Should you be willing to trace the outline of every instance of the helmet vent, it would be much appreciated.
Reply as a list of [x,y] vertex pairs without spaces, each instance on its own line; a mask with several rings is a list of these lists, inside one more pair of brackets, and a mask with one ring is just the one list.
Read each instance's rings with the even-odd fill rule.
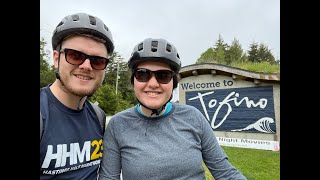
[[104,24],[104,28],[108,31],[109,31],[108,27]]
[[157,48],[152,47],[151,50],[152,52],[156,52],[157,50]]
[[143,48],[143,43],[140,43],[138,46],[138,51],[141,51]]
[[158,41],[152,41],[151,46],[154,47],[158,47]]
[[56,26],[58,27],[62,25],[63,23],[63,21],[62,21]]
[[90,23],[90,24],[95,26],[96,24],[96,18],[92,16],[89,15]]
[[177,58],[181,59],[180,58],[178,52],[177,54]]
[[151,51],[154,52],[158,51],[157,50],[158,45],[158,41],[152,41],[151,44],[152,48],[151,46]]
[[79,21],[79,16],[77,15],[72,15],[72,20],[75,21]]
[[172,47],[170,46],[172,45],[167,44],[166,49],[168,52],[171,52]]

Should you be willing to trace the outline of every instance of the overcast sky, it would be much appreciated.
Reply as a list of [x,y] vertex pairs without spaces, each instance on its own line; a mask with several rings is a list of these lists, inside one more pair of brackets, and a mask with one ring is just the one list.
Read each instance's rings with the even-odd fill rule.
[[220,34],[223,40],[230,45],[235,38],[240,42],[243,50],[247,51],[251,42],[262,43],[268,46],[275,58],[280,58],[280,0],[172,0],[159,0],[157,1],[147,0],[64,0],[40,0],[40,37],[44,37],[48,44],[47,48],[52,52],[51,45],[51,37],[54,29],[61,19],[67,15],[80,12],[84,12],[98,17],[103,20],[110,29],[113,36],[116,51],[127,61],[135,45],[144,39],[149,37],[166,39],[176,47],[182,61],[182,66],[193,64],[200,56],[204,52],[210,47],[214,46]]

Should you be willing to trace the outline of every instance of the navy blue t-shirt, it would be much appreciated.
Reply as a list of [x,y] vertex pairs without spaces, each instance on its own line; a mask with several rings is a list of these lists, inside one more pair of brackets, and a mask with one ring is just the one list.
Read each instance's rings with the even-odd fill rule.
[[[48,85],[40,91],[40,108],[43,119],[43,127],[44,131],[40,143],[40,179],[48,179],[52,178],[67,179],[97,179],[97,172],[102,156],[103,149],[102,146],[103,130],[96,114],[93,108],[87,99],[82,110],[78,110],[70,109],[61,103],[52,93]],[[102,110],[103,118],[105,118],[105,114]]]

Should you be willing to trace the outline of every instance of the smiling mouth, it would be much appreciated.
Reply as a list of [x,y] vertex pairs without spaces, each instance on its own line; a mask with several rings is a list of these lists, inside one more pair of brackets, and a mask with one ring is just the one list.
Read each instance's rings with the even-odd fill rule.
[[146,92],[146,94],[151,95],[159,95],[161,93],[157,92]]
[[76,77],[82,80],[88,80],[92,79],[92,78],[85,76],[79,75],[75,75]]

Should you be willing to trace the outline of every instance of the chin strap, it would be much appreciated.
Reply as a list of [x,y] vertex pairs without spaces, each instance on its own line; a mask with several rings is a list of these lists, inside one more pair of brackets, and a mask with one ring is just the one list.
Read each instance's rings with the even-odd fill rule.
[[171,96],[169,99],[164,105],[157,109],[152,109],[146,106],[137,99],[138,102],[144,107],[152,111],[151,115],[150,115],[151,117],[154,113],[155,114],[158,116],[165,108],[168,102],[170,102],[170,101],[172,98],[172,93]]
[[79,101],[79,103],[77,109],[78,111],[82,109],[80,109],[81,100],[85,97],[81,97]]
[[[60,59],[60,54],[59,52],[58,59],[58,66],[56,70],[55,68],[55,73],[56,79],[60,80],[62,83],[59,73]],[[59,45],[59,48],[58,48],[60,52],[61,47],[60,49],[61,45]]]

